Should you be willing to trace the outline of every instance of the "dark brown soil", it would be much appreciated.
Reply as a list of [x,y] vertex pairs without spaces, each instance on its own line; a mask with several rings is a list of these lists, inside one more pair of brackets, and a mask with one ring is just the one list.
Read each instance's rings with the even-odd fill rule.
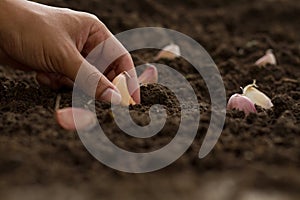
[[[171,165],[159,171],[146,174],[129,174],[116,171],[103,165],[91,156],[83,146],[76,132],[68,132],[58,126],[53,116],[55,100],[58,93],[38,85],[31,74],[0,67],[0,199],[159,199],[220,199],[225,200],[272,199],[300,199],[300,33],[300,3],[295,0],[234,0],[230,1],[212,0],[164,1],[136,0],[132,1],[120,0],[103,1],[91,0],[40,0],[40,2],[94,13],[115,33],[138,27],[149,26],[157,26],[171,28],[186,34],[198,41],[211,54],[221,73],[226,89],[227,99],[234,93],[240,92],[239,87],[247,85],[255,78],[261,90],[271,97],[275,107],[269,110],[258,108],[258,114],[251,114],[246,117],[240,111],[228,111],[225,127],[219,140],[212,152],[202,160],[198,159],[198,153],[210,119],[210,100],[203,79],[182,58],[172,61],[160,60],[159,62],[171,66],[182,73],[190,82],[196,91],[200,103],[201,117],[200,127],[195,142],[183,156]],[[160,148],[172,140],[180,122],[180,109],[172,93],[165,88],[158,85],[142,86],[142,105],[131,106],[131,114],[137,124],[144,125],[149,122],[148,112],[150,105],[160,103],[168,109],[168,117],[167,124],[157,136],[145,140],[132,138],[121,132],[114,123],[108,103],[96,102],[99,121],[112,141],[120,147],[136,152],[148,152]],[[273,49],[278,60],[279,65],[259,68],[253,64],[269,47]],[[136,64],[144,64],[139,60],[152,61],[156,51],[140,51],[132,53]],[[61,107],[71,106],[71,91],[62,91]]]

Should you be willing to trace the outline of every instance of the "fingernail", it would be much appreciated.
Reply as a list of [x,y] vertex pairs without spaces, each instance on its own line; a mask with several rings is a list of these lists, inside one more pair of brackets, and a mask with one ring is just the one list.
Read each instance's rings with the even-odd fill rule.
[[100,97],[100,99],[105,101],[110,102],[113,104],[120,104],[122,99],[120,93],[115,90],[114,90],[111,88],[107,88],[102,94]]

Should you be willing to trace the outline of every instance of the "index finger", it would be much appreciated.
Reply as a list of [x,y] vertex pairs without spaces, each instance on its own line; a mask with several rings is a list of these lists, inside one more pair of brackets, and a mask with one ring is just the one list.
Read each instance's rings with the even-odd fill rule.
[[100,72],[104,74],[108,74],[111,80],[121,73],[125,71],[131,76],[128,80],[128,90],[131,95],[136,103],[140,103],[140,93],[138,81],[133,61],[129,53],[121,43],[110,33],[110,36],[101,42],[91,50],[86,59],[89,63],[96,67]]

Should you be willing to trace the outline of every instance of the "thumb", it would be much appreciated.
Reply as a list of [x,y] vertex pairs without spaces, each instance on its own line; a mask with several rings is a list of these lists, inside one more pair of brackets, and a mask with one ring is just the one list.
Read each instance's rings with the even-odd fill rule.
[[65,67],[62,73],[69,78],[74,81],[76,87],[77,86],[87,94],[96,99],[105,101],[110,102],[114,104],[119,104],[121,101],[121,96],[119,91],[96,67],[92,65],[84,59],[80,53],[77,50],[71,55],[66,63]]

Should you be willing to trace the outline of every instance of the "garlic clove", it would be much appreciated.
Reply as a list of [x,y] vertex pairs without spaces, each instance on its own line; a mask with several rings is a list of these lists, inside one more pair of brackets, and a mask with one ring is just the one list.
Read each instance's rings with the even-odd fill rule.
[[174,58],[179,57],[181,56],[180,47],[177,45],[172,43],[166,46],[159,52],[155,58],[155,60],[159,60],[159,59],[163,58],[171,60],[176,59]]
[[[96,115],[92,112],[88,110],[78,108],[68,107],[70,108],[57,109],[55,115],[56,115],[56,119],[60,126],[67,130],[71,130],[72,131],[76,130],[76,127],[79,130],[87,130],[94,127],[97,123],[97,119]],[[75,118],[76,116],[76,122],[75,120],[74,116]]]
[[122,99],[122,100],[120,104],[124,106],[134,105],[136,104],[129,93],[127,83],[127,78],[129,75],[125,72],[124,72],[115,77],[115,78],[112,82],[118,89],[121,95]]
[[253,102],[247,97],[240,94],[235,94],[230,97],[230,98],[227,105],[227,109],[232,110],[232,109],[236,109],[242,111],[247,115],[250,113],[257,113],[257,111]]
[[253,101],[253,103],[257,105],[263,107],[261,108],[270,109],[272,106],[273,108],[273,103],[272,103],[270,98],[256,88],[257,87],[255,79],[253,83],[254,84],[250,84],[246,86],[243,90],[243,95],[247,97]]
[[147,68],[145,70],[138,78],[138,82],[141,84],[157,83],[158,81],[158,74],[157,69],[154,65],[150,65],[150,63]]
[[272,50],[270,49],[268,50],[267,50],[265,55],[256,61],[255,64],[256,65],[260,67],[265,67],[267,64],[276,65],[277,63],[275,55],[274,55]]

